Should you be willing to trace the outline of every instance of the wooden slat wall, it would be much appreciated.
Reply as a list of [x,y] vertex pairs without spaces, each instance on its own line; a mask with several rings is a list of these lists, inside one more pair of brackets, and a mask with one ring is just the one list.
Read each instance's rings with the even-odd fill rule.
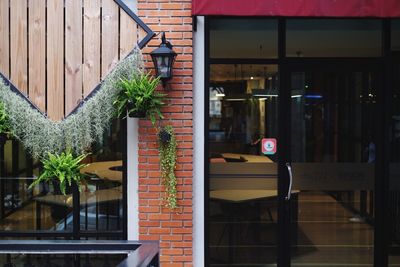
[[54,0],[50,1],[47,1],[47,113],[50,119],[57,121],[60,120],[64,117],[64,47],[64,24],[63,20],[64,14],[64,8],[63,6],[64,0]]
[[4,75],[9,76],[9,41],[8,43],[9,37],[9,2],[7,1],[0,1],[0,40],[8,40],[6,41],[0,41],[0,69]]
[[115,65],[131,51],[137,42],[138,38],[138,25],[112,0],[14,0],[10,1],[0,0],[0,72],[7,77],[41,109],[53,120],[60,120],[77,106],[83,97],[87,96]]
[[101,42],[100,21],[100,0],[84,0],[84,37],[85,35],[84,44],[84,58],[83,81],[83,91],[85,98],[92,90],[100,81],[100,48]]
[[[10,80],[18,87],[20,91],[26,94],[28,93],[28,82],[27,59],[28,55],[27,36],[27,0],[14,0],[10,2],[10,45],[11,63]],[[7,41],[6,39],[1,41]]]
[[82,97],[83,82],[82,59],[82,4],[81,0],[66,0],[65,5],[65,77],[65,86],[67,90],[65,92],[65,109],[67,113],[73,110],[79,102]]
[[123,59],[132,49],[137,41],[137,27],[135,27],[135,23],[121,8],[120,10],[120,22],[121,26],[120,33],[120,59]]
[[46,51],[45,44],[45,8],[46,0],[36,0],[30,2],[29,15],[29,62],[29,94],[33,103],[37,105],[40,109],[45,110],[46,106],[45,70],[45,55]]
[[118,61],[118,43],[114,40],[118,40],[119,33],[114,29],[118,28],[119,18],[119,8],[115,4],[113,0],[102,0],[103,7],[102,18],[102,68],[101,73],[103,78],[107,75],[108,71],[112,69]]

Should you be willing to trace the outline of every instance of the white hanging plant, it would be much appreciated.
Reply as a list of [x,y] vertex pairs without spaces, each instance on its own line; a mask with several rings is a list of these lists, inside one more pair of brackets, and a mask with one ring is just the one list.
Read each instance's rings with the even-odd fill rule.
[[116,111],[113,103],[119,91],[118,84],[121,78],[129,78],[133,75],[137,75],[143,72],[143,63],[142,56],[139,49],[135,49],[129,56],[120,62],[102,83],[100,89],[88,100],[81,105],[76,112],[59,122],[55,122],[49,119],[38,111],[31,107],[29,103],[19,95],[14,92],[0,79],[0,99],[9,117],[9,122],[12,134],[17,139],[21,141],[27,151],[29,151],[34,158],[44,158],[50,153],[55,154],[59,154],[68,148],[76,155],[83,154],[96,141],[101,143],[104,131],[109,127],[111,121],[115,116]]

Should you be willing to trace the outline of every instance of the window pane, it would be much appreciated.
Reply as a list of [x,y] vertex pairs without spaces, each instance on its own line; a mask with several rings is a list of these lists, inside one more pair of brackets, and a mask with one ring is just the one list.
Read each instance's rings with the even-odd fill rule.
[[298,223],[297,232],[292,239],[292,266],[373,266],[374,244],[374,189],[377,134],[377,94],[380,90],[379,76],[376,72],[358,69],[354,67],[346,70],[344,65],[332,71],[319,66],[312,69],[299,69],[291,73],[290,79],[291,87],[291,156],[293,175],[293,191],[298,193],[298,217],[292,218],[292,223]]
[[393,84],[390,101],[391,109],[390,115],[391,117],[390,124],[389,145],[388,149],[390,154],[389,171],[389,190],[388,194],[389,204],[387,208],[387,212],[389,219],[387,224],[386,224],[389,230],[389,234],[390,238],[388,239],[389,251],[389,266],[399,266],[400,262],[400,206],[400,63],[396,63],[394,69]]
[[0,144],[0,232],[7,231],[22,231],[45,230],[58,231],[62,230],[67,231],[71,231],[71,227],[63,227],[61,230],[59,226],[64,226],[67,219],[67,215],[71,214],[72,221],[72,210],[71,206],[60,206],[47,204],[46,195],[52,196],[60,194],[58,186],[54,183],[42,183],[34,188],[33,190],[29,189],[30,185],[39,174],[40,162],[32,159],[24,149],[22,144],[14,139],[7,139],[4,144]]
[[277,138],[278,120],[278,65],[222,64],[210,65],[209,110],[209,131],[208,136],[209,162],[210,169],[208,174],[209,188],[209,211],[207,220],[209,228],[209,250],[210,266],[275,266],[277,251],[277,205],[278,201],[277,182],[277,157],[272,153],[267,154],[262,147],[262,138]]
[[114,120],[111,125],[110,129],[104,133],[103,139],[101,144],[97,143],[92,146],[91,154],[87,158],[89,165],[83,168],[81,172],[89,175],[85,189],[81,194],[80,200],[81,206],[81,231],[122,231],[124,218],[123,215],[123,158],[123,139],[126,133],[122,130],[122,120]]
[[287,31],[286,35],[287,39],[286,56],[289,57],[373,57],[381,55],[381,22],[377,20],[346,20],[324,19],[298,19],[287,21]]
[[277,21],[270,19],[213,19],[210,23],[210,54],[211,58],[277,58]]
[[391,34],[392,40],[392,50],[395,51],[400,51],[400,20],[393,20],[392,23],[392,36]]

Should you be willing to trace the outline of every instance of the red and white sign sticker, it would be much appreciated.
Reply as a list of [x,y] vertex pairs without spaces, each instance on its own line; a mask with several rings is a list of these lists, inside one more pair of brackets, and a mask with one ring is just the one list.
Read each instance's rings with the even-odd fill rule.
[[263,138],[262,141],[262,153],[266,155],[273,155],[276,153],[277,149],[277,140],[274,138]]

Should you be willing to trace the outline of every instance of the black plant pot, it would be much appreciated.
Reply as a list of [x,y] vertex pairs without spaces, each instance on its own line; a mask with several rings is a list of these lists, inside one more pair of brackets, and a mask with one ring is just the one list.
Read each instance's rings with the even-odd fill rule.
[[3,133],[1,134],[0,135],[0,146],[4,146],[7,140],[7,135]]
[[131,102],[130,101],[127,105],[127,108],[128,116],[132,118],[145,118],[146,116],[146,111],[140,111],[130,112],[130,110],[132,110],[134,108],[134,104]]
[[171,139],[171,134],[165,130],[161,130],[159,133],[159,139],[163,144],[168,143]]

